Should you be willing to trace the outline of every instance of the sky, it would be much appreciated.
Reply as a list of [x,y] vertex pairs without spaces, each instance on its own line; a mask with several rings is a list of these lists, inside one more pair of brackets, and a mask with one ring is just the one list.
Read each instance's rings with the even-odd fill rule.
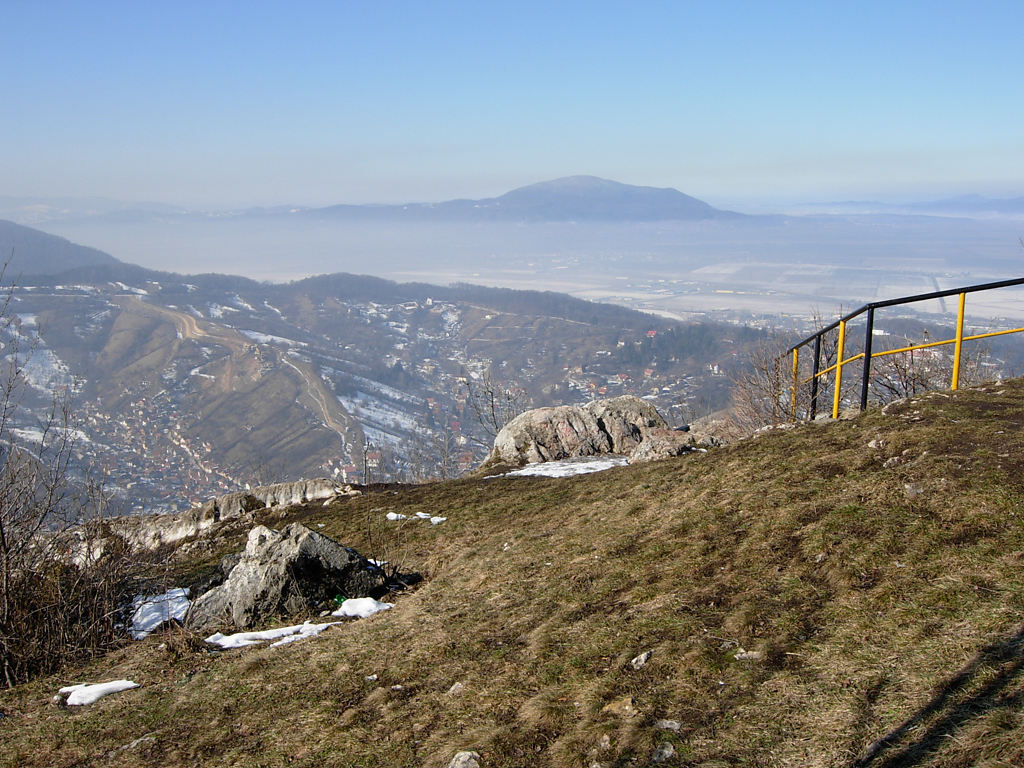
[[1002,196],[1024,196],[1024,4],[1020,0],[804,2],[599,2],[365,2],[190,2],[3,0],[0,27],[0,196],[93,196],[209,207],[421,201],[498,195],[517,186],[573,174],[591,174],[632,184],[669,186],[716,204],[747,200],[933,199],[969,192]]

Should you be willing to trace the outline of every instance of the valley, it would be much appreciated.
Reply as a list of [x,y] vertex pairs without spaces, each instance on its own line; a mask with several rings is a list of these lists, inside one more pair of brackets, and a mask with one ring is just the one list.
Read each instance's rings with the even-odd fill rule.
[[[402,285],[372,278],[338,274],[277,286],[220,275],[181,276],[118,268],[100,278],[35,279],[14,287],[10,303],[19,315],[32,319],[40,342],[32,358],[42,355],[73,389],[78,470],[103,479],[121,512],[180,511],[226,491],[267,482],[328,475],[342,482],[421,479],[471,468],[483,458],[490,441],[472,409],[469,389],[494,382],[523,389],[525,404],[579,403],[600,396],[640,394],[680,423],[723,406],[729,393],[725,374],[741,349],[760,338],[758,331],[720,323],[687,324],[558,295],[463,286]],[[22,430],[37,426],[56,387],[38,383]]]

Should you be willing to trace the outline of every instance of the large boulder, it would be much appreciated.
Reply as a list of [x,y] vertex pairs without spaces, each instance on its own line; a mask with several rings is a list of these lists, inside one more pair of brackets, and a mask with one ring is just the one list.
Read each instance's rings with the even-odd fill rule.
[[259,525],[250,531],[245,549],[223,583],[199,596],[193,604],[186,621],[186,626],[203,630],[231,625],[242,628],[250,628],[270,617],[313,613],[340,594],[347,598],[379,595],[384,588],[385,576],[382,570],[354,551],[298,523],[293,523],[280,532]]
[[652,405],[636,397],[627,395],[619,397],[594,401],[582,406],[559,406],[535,409],[521,414],[504,426],[497,435],[488,463],[520,466],[525,464],[606,453],[629,454],[651,429],[667,429],[666,422]]

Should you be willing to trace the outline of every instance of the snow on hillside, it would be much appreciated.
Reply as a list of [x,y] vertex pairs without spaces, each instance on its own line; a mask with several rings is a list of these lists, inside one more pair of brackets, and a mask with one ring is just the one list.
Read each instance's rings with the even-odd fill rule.
[[354,396],[337,395],[337,398],[347,412],[363,424],[388,432],[402,431],[407,432],[414,432],[417,428],[417,423],[414,417],[387,401],[362,391],[358,391]]
[[22,373],[26,381],[35,389],[47,394],[52,394],[60,388],[73,386],[74,381],[69,368],[45,343],[38,333],[38,319],[35,314],[18,314],[20,326],[14,330],[18,353],[22,366]]
[[284,337],[243,329],[238,329],[240,333],[253,341],[262,344],[280,344],[288,346],[294,346],[307,347],[307,343],[298,341]]

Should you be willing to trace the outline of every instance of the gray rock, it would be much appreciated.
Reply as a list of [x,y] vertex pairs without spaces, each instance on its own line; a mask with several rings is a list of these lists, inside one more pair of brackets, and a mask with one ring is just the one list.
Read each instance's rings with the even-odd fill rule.
[[477,752],[469,751],[461,751],[456,754],[449,763],[447,768],[480,768],[479,760],[480,756]]
[[680,731],[681,727],[681,723],[677,720],[665,719],[660,719],[654,722],[654,727],[660,730],[666,730],[676,732]]
[[635,670],[639,670],[645,666],[652,655],[652,651],[648,650],[640,654],[631,660],[630,663],[631,667]]
[[678,456],[694,451],[695,440],[691,434],[669,429],[651,429],[646,432],[643,439],[629,455],[629,464]]
[[190,594],[195,595],[202,595],[211,590],[223,584],[227,579],[231,572],[241,559],[241,552],[226,555],[222,558],[213,572],[194,582],[189,585]]
[[535,409],[519,415],[503,427],[496,437],[489,461],[513,465],[519,465],[606,453],[630,453],[643,439],[650,429],[667,429],[667,424],[652,405],[634,396],[622,396],[616,398],[594,401],[583,406],[559,406]]
[[358,495],[359,491],[353,491],[350,486],[339,487],[331,480],[320,478],[321,479],[306,480],[262,486],[252,489],[251,494],[266,507],[297,504],[329,498],[338,495]]
[[297,522],[279,532],[258,525],[250,531],[246,547],[224,583],[197,597],[186,619],[186,625],[194,629],[203,630],[231,625],[248,629],[268,617],[316,613],[322,605],[339,594],[349,597],[361,597],[379,593],[385,582],[383,571],[355,552]]
[[922,494],[923,490],[922,486],[912,483],[906,483],[904,486],[904,496],[909,500],[913,500]]
[[657,747],[652,756],[652,762],[657,763],[663,763],[670,759],[675,753],[675,748],[670,742],[663,742]]
[[705,435],[695,436],[697,446],[705,448],[715,448],[723,446],[726,442],[721,437],[711,434],[703,434]]

